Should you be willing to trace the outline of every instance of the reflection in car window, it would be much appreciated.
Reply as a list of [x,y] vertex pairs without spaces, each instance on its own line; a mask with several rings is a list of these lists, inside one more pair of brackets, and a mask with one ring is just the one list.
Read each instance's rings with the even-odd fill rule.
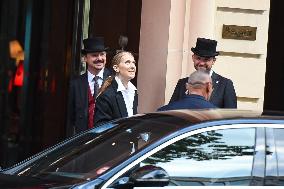
[[140,150],[165,136],[190,125],[190,122],[182,119],[167,115],[162,115],[156,114],[152,115],[143,116],[143,119],[134,117],[126,120],[119,120],[112,123],[115,127],[111,128],[110,124],[104,127],[110,129],[101,129],[102,133],[99,134],[100,129],[96,128],[74,139],[70,142],[55,150],[36,161],[33,164],[18,171],[17,175],[31,176],[49,179],[58,179],[58,177],[65,177],[76,183],[76,179],[88,180],[90,178],[94,178],[120,163]]
[[[274,136],[276,147],[277,159],[278,171],[278,175],[277,184],[275,181],[274,184],[277,185],[283,186],[284,184],[284,150],[283,151],[284,147],[284,129],[274,129]],[[268,176],[270,176],[269,174]]]
[[255,144],[255,128],[245,128],[243,129],[231,129],[206,132],[198,134],[185,138],[174,143],[161,150],[144,160],[141,164],[141,166],[148,164],[159,166],[167,171],[171,178],[171,185],[181,185],[185,186],[192,185],[249,185],[251,178],[252,169]]

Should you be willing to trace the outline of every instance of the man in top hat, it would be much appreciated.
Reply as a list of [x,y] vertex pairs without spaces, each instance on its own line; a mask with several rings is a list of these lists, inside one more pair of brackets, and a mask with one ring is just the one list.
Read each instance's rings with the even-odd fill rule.
[[95,37],[93,38],[88,38],[83,40],[84,47],[81,51],[84,60],[87,64],[87,70],[84,74],[71,79],[70,83],[68,105],[67,127],[66,130],[67,136],[71,136],[75,134],[93,127],[94,123],[94,116],[95,100],[99,89],[106,78],[111,75],[111,72],[105,67],[106,63],[106,52],[108,48],[104,44],[104,37]]
[[[235,90],[233,84],[231,80],[220,75],[216,73],[212,70],[212,67],[216,61],[215,57],[219,55],[219,52],[216,51],[217,41],[209,39],[201,38],[197,38],[196,47],[190,49],[193,53],[192,58],[196,70],[203,70],[209,73],[212,79],[213,91],[209,100],[214,105],[219,108],[237,108],[237,100]],[[187,78],[180,79],[177,84],[175,88],[174,92],[171,98],[170,102],[173,102],[185,97],[188,92],[185,87],[189,77],[185,77]]]

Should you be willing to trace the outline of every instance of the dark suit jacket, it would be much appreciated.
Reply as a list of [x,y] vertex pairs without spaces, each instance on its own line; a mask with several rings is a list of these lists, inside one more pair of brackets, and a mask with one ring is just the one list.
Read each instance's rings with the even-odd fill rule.
[[[118,85],[115,79],[114,78],[111,84],[102,94],[97,97],[95,111],[95,126],[98,126],[99,124],[119,118],[128,117],[128,115],[125,102],[122,93],[117,91]],[[133,114],[137,114],[138,96],[136,91],[133,104]]]
[[[87,72],[84,74],[76,77],[72,79],[71,79],[69,88],[68,105],[68,109],[66,133],[67,136],[71,136],[75,134],[88,129],[88,88],[89,88]],[[112,73],[107,69],[105,67],[103,77],[104,80]]]
[[172,110],[179,109],[200,109],[217,108],[213,104],[207,101],[203,96],[192,94],[188,95],[187,95],[183,98],[177,101],[172,102],[167,105],[163,106],[158,109],[158,111]]
[[[211,97],[209,101],[216,106],[220,108],[237,108],[237,100],[235,90],[232,81],[214,72],[213,71],[211,78],[212,78],[213,88],[214,89],[212,93]],[[185,95],[186,90],[185,85],[188,80],[188,76],[187,78],[180,79],[177,84],[173,94],[171,98],[170,102],[173,102],[179,100],[185,96],[186,94]]]

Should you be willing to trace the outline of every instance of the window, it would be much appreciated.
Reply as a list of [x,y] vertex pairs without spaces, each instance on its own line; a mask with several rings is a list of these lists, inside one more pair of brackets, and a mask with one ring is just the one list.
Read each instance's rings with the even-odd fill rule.
[[71,141],[47,153],[33,162],[18,170],[17,174],[24,176],[35,176],[39,178],[44,178],[48,176],[57,177],[62,177],[87,180],[95,178],[119,164],[141,150],[164,137],[190,124],[189,122],[183,119],[177,118],[167,115],[150,115],[143,119],[139,119],[134,116],[126,120],[119,120],[92,130],[79,136]]
[[232,129],[212,131],[201,133],[185,138],[170,145],[154,154],[143,161],[140,165],[141,166],[150,164],[161,167],[167,171],[170,176],[170,185],[178,185],[182,186],[197,185],[249,185],[252,178],[252,169],[255,146],[255,128],[245,128],[243,129]]
[[[276,154],[271,150],[268,152],[267,153],[269,156],[269,152],[273,154],[270,154],[276,156],[276,157],[278,169],[278,173],[272,175],[272,174],[266,176],[266,180],[270,179],[270,180],[274,181],[273,184],[275,185],[279,185],[283,186],[284,184],[284,150],[283,152],[284,144],[284,139],[283,137],[284,133],[284,129],[274,129],[274,133],[273,131],[275,142],[276,150]],[[272,164],[270,163],[272,162],[267,162],[268,165]],[[274,176],[277,176],[278,174],[278,179]],[[268,182],[270,183],[271,186],[272,184],[272,182]]]

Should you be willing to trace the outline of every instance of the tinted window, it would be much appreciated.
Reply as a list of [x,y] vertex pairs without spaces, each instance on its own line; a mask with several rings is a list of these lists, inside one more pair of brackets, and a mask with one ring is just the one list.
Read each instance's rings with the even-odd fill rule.
[[246,128],[244,129],[231,129],[206,132],[194,135],[183,139],[170,145],[154,154],[142,162],[141,165],[149,164],[162,167],[168,172],[171,178],[170,185],[181,185],[185,186],[190,185],[249,185],[251,179],[253,160],[255,145],[255,129],[251,128]]
[[62,177],[69,178],[74,182],[80,182],[75,180],[77,179],[89,180],[89,178],[94,178],[122,162],[145,147],[151,144],[169,134],[189,125],[189,122],[182,119],[166,115],[147,115],[142,117],[133,117],[126,120],[122,120],[112,123],[111,129],[107,130],[102,133],[98,133],[100,128],[91,130],[55,150],[18,171],[19,175],[38,177],[48,179],[57,179]]
[[[284,184],[284,136],[284,129],[274,129],[274,133],[275,143],[277,156],[276,160],[277,158],[278,171],[278,177],[279,176],[277,180],[272,183],[283,186]],[[274,179],[277,177],[270,177],[270,179]],[[268,177],[271,176],[277,176],[277,175],[268,175]],[[268,161],[267,163],[269,163]]]

